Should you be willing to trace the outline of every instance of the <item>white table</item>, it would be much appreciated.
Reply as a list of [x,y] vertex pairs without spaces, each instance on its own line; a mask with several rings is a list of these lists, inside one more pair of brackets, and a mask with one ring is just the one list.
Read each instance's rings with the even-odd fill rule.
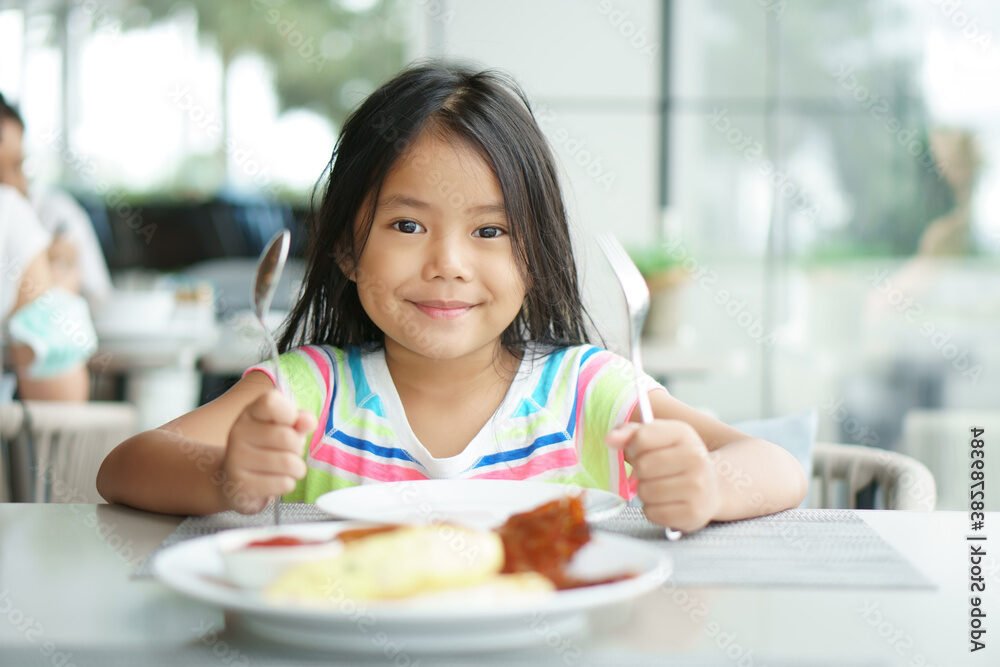
[[215,344],[219,336],[217,328],[213,325],[187,329],[177,326],[155,335],[107,336],[99,338],[99,349],[90,362],[91,369],[100,372],[122,372],[126,379],[126,400],[137,407],[140,430],[155,428],[172,419],[197,407],[200,395],[200,376],[197,369],[197,359]]
[[[969,656],[968,546],[963,512],[930,513],[862,511],[858,514],[939,586],[937,590],[849,590],[777,588],[680,588],[669,585],[625,607],[592,615],[593,638],[569,641],[581,654],[575,664],[587,664],[588,656],[620,651],[651,653],[695,662],[735,666],[773,664],[1000,665],[1000,557],[1000,514],[987,514],[988,554],[987,649]],[[167,664],[185,644],[199,646],[205,634],[224,628],[222,612],[176,595],[152,580],[129,580],[135,565],[178,525],[179,519],[108,505],[0,505],[0,665],[53,664],[53,650],[69,654],[73,664],[83,666],[88,653],[99,647],[136,660],[133,664]],[[38,623],[30,636],[13,621],[30,617]],[[511,664],[502,655],[475,659],[478,664]],[[241,649],[249,664],[255,664],[250,649]],[[633,654],[622,653],[623,665]],[[43,642],[52,642],[47,656]],[[226,643],[235,652],[237,643]]]

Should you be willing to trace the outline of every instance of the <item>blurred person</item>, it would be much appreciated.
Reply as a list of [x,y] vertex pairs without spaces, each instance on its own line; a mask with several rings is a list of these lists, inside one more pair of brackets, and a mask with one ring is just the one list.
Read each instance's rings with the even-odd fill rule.
[[111,281],[105,260],[89,217],[79,204],[66,193],[54,188],[29,188],[23,169],[24,155],[23,146],[24,122],[16,106],[9,103],[0,94],[0,183],[12,187],[29,199],[42,226],[51,236],[48,254],[53,279],[57,285],[85,297],[93,309],[99,306],[111,292]]
[[931,222],[921,236],[918,254],[924,256],[952,256],[969,254],[971,247],[971,214],[974,186],[980,169],[981,159],[975,135],[968,130],[957,128],[938,128],[930,134],[930,149],[938,171],[953,193],[956,204],[951,211]]
[[6,185],[0,185],[0,348],[9,340],[9,358],[17,379],[19,398],[32,400],[86,401],[90,392],[86,361],[96,348],[96,339],[86,303],[82,298],[55,283],[48,254],[52,238],[41,225],[30,204],[18,191]]
[[913,409],[940,409],[945,405],[948,385],[956,378],[978,382],[983,370],[977,353],[982,343],[948,322],[955,316],[952,278],[955,265],[974,252],[972,211],[975,188],[982,161],[976,135],[967,128],[939,127],[929,130],[928,146],[936,174],[951,192],[953,204],[949,210],[929,222],[920,237],[915,253],[897,265],[889,263],[872,271],[865,279],[869,286],[863,314],[861,342],[868,360],[880,360],[875,371],[870,363],[867,375],[850,379],[844,389],[844,423],[854,422],[870,441],[895,449],[901,441],[905,415]]
[[972,212],[974,190],[981,166],[981,157],[975,133],[963,128],[938,127],[930,131],[928,146],[937,173],[950,189],[954,200],[951,210],[931,221],[921,235],[916,252],[895,270],[883,269],[872,282],[874,289],[870,290],[866,305],[866,318],[873,322],[905,316],[911,318],[918,311],[923,311],[923,301],[935,301],[934,293],[941,285],[942,260],[959,258],[970,255],[973,251]]

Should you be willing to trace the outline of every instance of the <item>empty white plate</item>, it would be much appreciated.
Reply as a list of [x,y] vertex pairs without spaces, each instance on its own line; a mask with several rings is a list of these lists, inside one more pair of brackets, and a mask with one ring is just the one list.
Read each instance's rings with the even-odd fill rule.
[[485,528],[497,527],[513,514],[528,511],[542,504],[564,496],[582,493],[587,521],[592,523],[614,517],[625,507],[625,501],[620,496],[606,491],[556,483],[509,480],[423,480],[362,485],[330,492],[319,497],[316,502],[319,508],[339,518],[380,523],[396,523],[405,524],[447,521]]

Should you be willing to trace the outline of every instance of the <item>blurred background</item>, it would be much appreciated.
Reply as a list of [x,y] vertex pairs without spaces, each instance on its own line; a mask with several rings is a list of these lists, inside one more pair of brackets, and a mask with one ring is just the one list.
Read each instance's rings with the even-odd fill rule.
[[[254,259],[277,229],[293,229],[293,255],[302,256],[302,221],[343,119],[368,93],[415,58],[452,56],[509,72],[522,84],[558,157],[579,249],[588,302],[610,346],[622,349],[624,308],[590,239],[610,229],[630,248],[651,286],[654,302],[645,340],[648,368],[681,399],[729,421],[815,413],[819,440],[901,451],[922,460],[937,477],[939,509],[966,507],[969,427],[1000,433],[1000,7],[992,1],[879,0],[361,0],[177,2],[0,1],[0,93],[19,106],[25,122],[25,169],[32,182],[60,186],[86,209],[116,289],[95,311],[101,349],[92,362],[95,397],[135,404],[143,427],[153,427],[219,394],[260,356],[260,338],[247,306]],[[302,264],[294,262],[276,302],[276,325],[295,294]]]

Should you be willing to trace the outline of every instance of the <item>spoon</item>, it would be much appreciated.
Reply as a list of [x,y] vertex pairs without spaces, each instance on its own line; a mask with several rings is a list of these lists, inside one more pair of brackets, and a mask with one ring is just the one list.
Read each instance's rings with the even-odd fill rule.
[[[273,363],[277,388],[283,395],[288,396],[287,386],[283,380],[278,361],[279,354],[276,342],[265,320],[286,261],[290,245],[290,231],[282,230],[271,239],[261,254],[257,264],[254,283],[251,294],[251,299],[257,319],[260,323],[270,350],[271,359]],[[274,504],[274,520],[276,526],[280,524],[281,495],[277,495]]]

